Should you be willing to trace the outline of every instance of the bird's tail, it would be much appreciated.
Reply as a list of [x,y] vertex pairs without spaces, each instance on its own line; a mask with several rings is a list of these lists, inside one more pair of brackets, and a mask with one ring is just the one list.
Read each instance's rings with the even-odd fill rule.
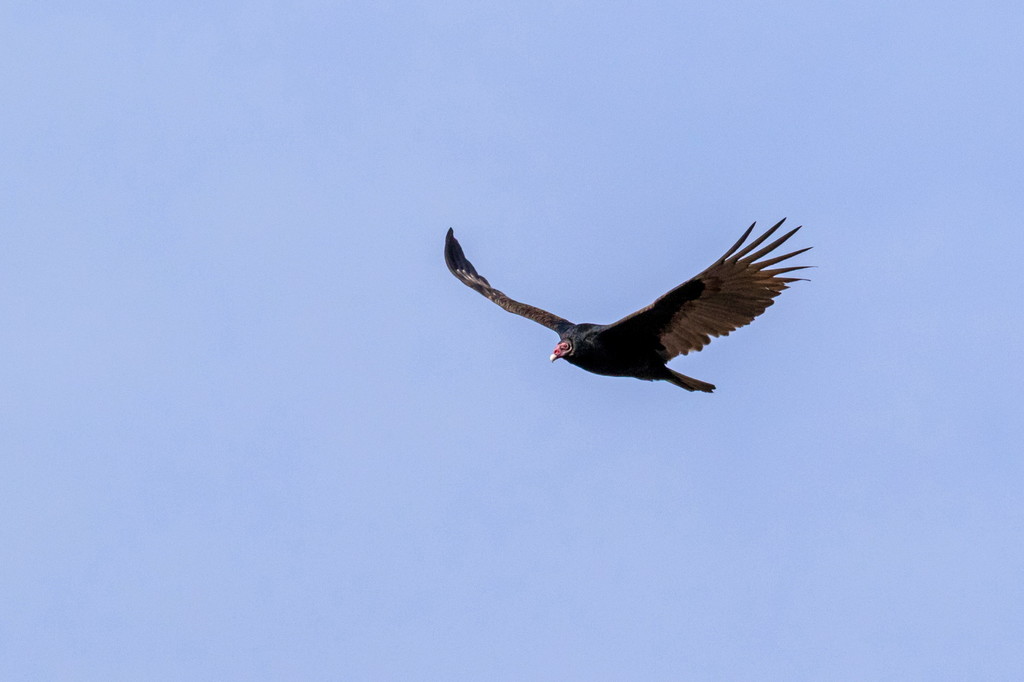
[[673,384],[689,391],[698,391],[712,393],[716,387],[712,384],[695,379],[679,373],[666,367],[668,374],[662,378]]

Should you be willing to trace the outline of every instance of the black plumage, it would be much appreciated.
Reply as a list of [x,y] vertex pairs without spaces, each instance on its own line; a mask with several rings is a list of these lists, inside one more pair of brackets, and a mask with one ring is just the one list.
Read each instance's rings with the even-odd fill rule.
[[664,380],[690,391],[712,392],[716,386],[681,374],[667,367],[665,363],[674,357],[701,350],[713,337],[724,336],[759,316],[789,284],[800,279],[781,275],[809,266],[790,266],[767,269],[806,251],[811,247],[761,260],[794,235],[801,227],[793,229],[765,246],[760,246],[782,226],[784,219],[756,239],[745,245],[754,227],[753,223],[723,256],[700,274],[668,292],[650,305],[611,324],[576,324],[536,307],[516,301],[490,286],[467,259],[451,228],[446,235],[445,260],[450,271],[461,281],[508,311],[533,320],[557,332],[561,339],[550,357],[552,361],[561,358],[592,373],[615,376],[628,376],[646,380]]

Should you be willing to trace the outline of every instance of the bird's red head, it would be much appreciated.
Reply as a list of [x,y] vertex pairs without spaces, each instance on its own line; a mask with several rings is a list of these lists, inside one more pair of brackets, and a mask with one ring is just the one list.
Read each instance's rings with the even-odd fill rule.
[[572,346],[567,340],[563,340],[558,343],[550,357],[552,362],[559,358],[563,358],[572,353]]

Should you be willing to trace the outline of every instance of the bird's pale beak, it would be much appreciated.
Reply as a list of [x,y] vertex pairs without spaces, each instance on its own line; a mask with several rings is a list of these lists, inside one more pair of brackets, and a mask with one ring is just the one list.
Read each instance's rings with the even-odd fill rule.
[[558,360],[558,356],[554,354],[551,354],[549,359],[550,359],[551,362],[554,362],[557,358]]

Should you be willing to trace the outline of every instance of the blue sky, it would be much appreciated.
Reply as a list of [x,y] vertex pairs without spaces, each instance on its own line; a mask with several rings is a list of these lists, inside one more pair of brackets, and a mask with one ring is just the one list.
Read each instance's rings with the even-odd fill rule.
[[[5,679],[606,680],[1020,679],[1024,673],[1024,484],[1018,264],[1023,253],[1022,4],[1013,2],[444,3],[307,2],[288,3],[5,3],[0,10],[0,226],[0,449],[0,676]],[[613,322],[708,266],[754,219],[766,227],[783,216],[806,227],[793,239],[816,269],[752,325],[671,366],[719,386],[715,395],[689,394],[667,384],[595,376],[546,359],[557,338],[547,329],[509,315],[452,279],[441,260],[444,231],[453,226],[476,267],[506,293],[576,321]]]

